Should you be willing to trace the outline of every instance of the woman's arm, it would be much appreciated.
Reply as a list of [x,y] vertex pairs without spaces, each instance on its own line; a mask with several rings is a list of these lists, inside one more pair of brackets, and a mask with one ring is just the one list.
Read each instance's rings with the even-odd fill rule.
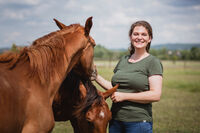
[[105,79],[101,76],[98,74],[97,75],[95,81],[103,88],[106,90],[113,88],[113,87],[110,81],[109,81]]
[[93,67],[93,71],[90,79],[93,81],[97,81],[95,82],[98,83],[103,89],[107,90],[113,88],[113,87],[110,81],[109,81],[105,79],[101,76],[98,74],[97,69],[95,64]]
[[150,89],[151,90],[137,93],[129,93],[115,92],[111,97],[112,101],[114,102],[118,102],[125,101],[125,100],[134,102],[143,103],[145,104],[146,103],[156,102],[160,100],[161,95],[162,91],[162,76],[160,75],[154,75],[148,78],[149,82]]

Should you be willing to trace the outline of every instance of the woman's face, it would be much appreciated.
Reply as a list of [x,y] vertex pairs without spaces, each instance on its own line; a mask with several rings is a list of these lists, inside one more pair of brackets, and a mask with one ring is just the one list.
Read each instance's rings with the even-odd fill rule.
[[150,37],[146,28],[142,26],[136,26],[133,31],[130,37],[131,42],[135,49],[135,50],[140,49],[146,49],[147,44],[150,42],[151,42],[151,37]]

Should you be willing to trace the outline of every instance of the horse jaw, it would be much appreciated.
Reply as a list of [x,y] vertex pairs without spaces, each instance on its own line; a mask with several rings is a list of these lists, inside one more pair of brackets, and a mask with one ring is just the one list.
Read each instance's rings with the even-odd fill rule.
[[107,90],[107,91],[102,94],[104,98],[105,99],[106,99],[110,96],[116,91],[119,86],[119,84],[116,85],[112,88]]

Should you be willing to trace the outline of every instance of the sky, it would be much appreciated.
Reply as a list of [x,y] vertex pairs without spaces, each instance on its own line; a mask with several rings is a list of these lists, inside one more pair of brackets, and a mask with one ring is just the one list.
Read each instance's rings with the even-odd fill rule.
[[96,43],[110,49],[128,48],[130,43],[128,33],[131,24],[139,20],[145,20],[149,22],[153,29],[153,33],[154,37],[152,41],[152,45],[155,45],[169,43],[200,43],[200,0],[0,0],[0,48],[5,47],[11,47],[13,43],[24,46],[31,45],[32,42],[38,38],[43,36],[51,32],[58,30],[58,28],[53,20],[55,18],[67,25],[75,23],[79,23],[84,26],[87,18],[93,15],[93,26],[90,34],[94,39]]

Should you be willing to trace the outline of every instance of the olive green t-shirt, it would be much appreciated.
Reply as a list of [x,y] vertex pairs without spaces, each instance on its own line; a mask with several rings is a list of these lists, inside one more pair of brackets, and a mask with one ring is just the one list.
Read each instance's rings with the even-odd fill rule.
[[[159,59],[158,59],[154,56],[150,55],[147,57],[137,62],[133,63],[128,62],[130,55],[126,55],[121,58],[114,70],[114,74],[112,78],[112,84],[113,86],[119,83],[120,85],[117,90],[119,92],[135,93],[149,90],[149,86],[148,77],[152,76],[153,75],[162,75],[163,73],[163,68],[161,63]],[[146,121],[151,122],[152,120],[152,104],[150,103],[146,104],[142,104],[134,102],[128,101],[125,101],[121,102],[113,103],[111,108],[113,117],[112,118],[116,120],[128,122],[137,122]]]

